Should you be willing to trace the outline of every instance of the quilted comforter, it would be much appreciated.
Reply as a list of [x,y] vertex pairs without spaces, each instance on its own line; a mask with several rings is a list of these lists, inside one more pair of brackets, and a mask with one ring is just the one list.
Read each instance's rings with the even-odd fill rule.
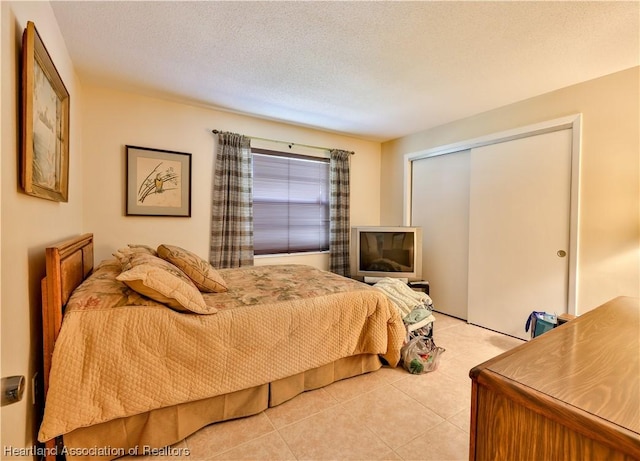
[[397,365],[405,331],[399,313],[382,292],[355,281],[307,266],[290,265],[253,267],[220,271],[229,288],[227,293],[204,294],[206,303],[220,310],[214,315],[203,315],[179,313],[138,294],[116,279],[121,267],[114,261],[104,261],[74,293],[68,303],[61,331],[55,346],[44,417],[37,439],[44,441],[79,428],[160,408],[216,396],[270,382],[330,363],[344,357],[361,354],[381,354],[391,366]]

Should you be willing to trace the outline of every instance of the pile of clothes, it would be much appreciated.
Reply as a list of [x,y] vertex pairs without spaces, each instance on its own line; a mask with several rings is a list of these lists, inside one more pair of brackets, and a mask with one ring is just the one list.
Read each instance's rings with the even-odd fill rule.
[[401,365],[412,374],[421,374],[437,370],[441,353],[445,351],[444,348],[436,346],[433,340],[433,323],[435,319],[432,313],[433,305],[431,298],[425,293],[414,291],[403,281],[391,278],[384,278],[373,286],[384,292],[399,311],[403,319],[407,332],[406,341],[401,350]]
[[431,337],[433,325],[435,318],[432,313],[433,303],[430,297],[425,293],[416,291],[412,289],[402,280],[386,277],[376,283],[374,287],[384,292],[399,311],[407,329],[407,341],[415,336]]

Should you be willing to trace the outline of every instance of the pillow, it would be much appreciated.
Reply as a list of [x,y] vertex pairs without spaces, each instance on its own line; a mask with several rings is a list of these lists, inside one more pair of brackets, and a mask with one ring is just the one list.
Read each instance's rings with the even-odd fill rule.
[[138,244],[128,244],[127,246],[119,249],[111,255],[117,258],[120,263],[124,264],[134,255],[142,254],[146,254],[154,256],[157,256],[155,249],[146,245]]
[[192,252],[176,246],[161,244],[157,250],[158,256],[168,261],[176,266],[186,274],[200,291],[205,292],[213,292],[218,293],[227,291],[227,287],[226,283],[222,277],[209,263]]
[[157,257],[157,253],[155,249],[147,245],[141,244],[128,244],[128,247],[132,252],[137,253],[146,253]]
[[130,257],[122,267],[123,272],[115,278],[123,282],[135,291],[156,301],[164,304],[180,312],[191,312],[199,314],[212,314],[217,312],[216,308],[206,305],[201,293],[184,273],[175,266],[164,260],[148,254],[137,254]]

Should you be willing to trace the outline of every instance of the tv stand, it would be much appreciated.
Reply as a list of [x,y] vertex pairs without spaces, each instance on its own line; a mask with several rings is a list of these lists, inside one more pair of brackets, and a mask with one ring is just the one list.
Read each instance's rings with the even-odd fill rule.
[[[390,277],[381,277],[365,276],[364,278],[364,282],[368,284],[374,284],[384,279]],[[409,282],[408,278],[395,278],[393,279],[404,281],[402,282],[408,283],[410,283]]]
[[425,294],[429,295],[429,282],[425,280],[420,280],[422,281],[412,281],[408,282],[409,287],[410,287],[415,290],[420,291],[420,290],[424,292]]
[[[400,279],[406,282],[408,286],[414,290],[423,292],[429,296],[429,291],[430,287],[429,282],[425,280],[415,281],[408,281],[405,279]],[[364,277],[363,282],[369,285],[373,285],[384,277]]]

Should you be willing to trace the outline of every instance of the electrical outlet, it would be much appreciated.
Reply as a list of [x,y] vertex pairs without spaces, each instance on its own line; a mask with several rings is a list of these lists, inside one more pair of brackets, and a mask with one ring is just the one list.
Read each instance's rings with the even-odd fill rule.
[[37,372],[33,374],[31,387],[32,391],[32,404],[36,406],[38,394],[37,396],[38,390],[38,372]]

